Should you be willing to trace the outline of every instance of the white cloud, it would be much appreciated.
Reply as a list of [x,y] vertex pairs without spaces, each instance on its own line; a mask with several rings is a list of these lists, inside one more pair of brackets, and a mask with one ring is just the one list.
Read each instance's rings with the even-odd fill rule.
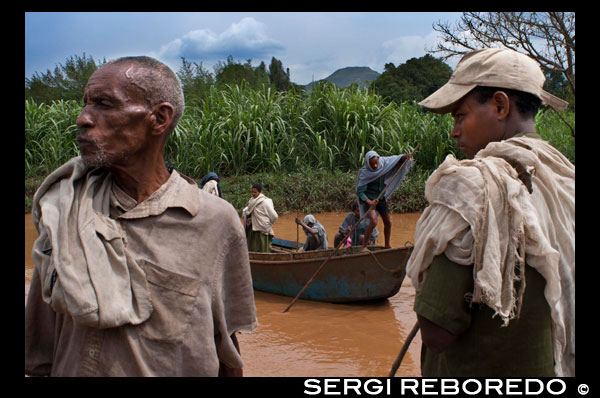
[[409,36],[403,36],[383,42],[382,45],[381,53],[385,63],[393,62],[397,66],[404,63],[409,59],[414,58],[419,58],[423,56],[427,53],[427,50],[435,48],[438,39],[438,32],[432,31],[424,36],[413,35]]
[[281,43],[269,37],[266,32],[266,25],[250,17],[244,17],[237,23],[232,23],[228,29],[221,33],[216,33],[207,29],[194,30],[162,46],[153,56],[160,58],[177,58],[184,57],[189,60],[216,59],[224,59],[230,55],[237,59],[259,58],[272,55],[285,49]]

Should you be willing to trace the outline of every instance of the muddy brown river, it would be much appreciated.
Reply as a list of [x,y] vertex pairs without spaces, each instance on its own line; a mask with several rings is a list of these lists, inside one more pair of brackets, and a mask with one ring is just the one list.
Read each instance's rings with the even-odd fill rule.
[[[410,279],[406,278],[398,294],[383,301],[364,304],[332,304],[298,300],[288,313],[282,313],[293,298],[255,291],[255,298],[259,325],[253,333],[237,334],[245,366],[243,375],[256,377],[271,376],[320,377],[386,377],[416,319],[412,308],[415,292]],[[392,214],[391,246],[404,246],[406,241],[414,242],[414,229],[420,213]],[[413,377],[420,376],[420,335],[416,334],[396,376]],[[31,214],[25,214],[25,294],[27,298],[32,270],[31,248],[37,235],[31,220]],[[296,241],[297,229],[294,220],[295,214],[281,215],[273,227],[276,237]],[[329,245],[333,247],[333,238],[347,213],[332,213],[313,214],[327,230]],[[381,222],[380,234],[377,244],[383,244],[383,226]],[[304,234],[299,230],[299,241],[304,242]],[[303,218],[305,214],[298,214],[298,218]]]

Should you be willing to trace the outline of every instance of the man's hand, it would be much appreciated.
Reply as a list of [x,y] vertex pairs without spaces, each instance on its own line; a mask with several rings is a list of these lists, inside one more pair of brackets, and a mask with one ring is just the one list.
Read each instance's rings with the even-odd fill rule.
[[[240,368],[231,368],[224,364],[223,362],[219,361],[219,372],[218,377],[243,377],[243,370]],[[239,344],[234,332],[234,334],[230,335],[234,345],[238,352],[238,353],[242,353],[240,351]]]
[[370,206],[376,206],[378,204],[378,200],[376,199],[374,200],[366,199],[365,202],[366,203]]
[[432,352],[439,353],[444,351],[455,342],[458,336],[441,327],[422,316],[417,314],[418,321],[421,329],[422,341]]

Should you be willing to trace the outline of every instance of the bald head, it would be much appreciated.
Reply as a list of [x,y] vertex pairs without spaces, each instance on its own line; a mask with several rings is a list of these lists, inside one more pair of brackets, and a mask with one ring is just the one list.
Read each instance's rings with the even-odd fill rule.
[[125,76],[128,81],[139,90],[149,106],[153,106],[163,102],[169,102],[174,108],[174,115],[173,120],[167,132],[167,136],[174,130],[183,113],[185,104],[183,92],[177,76],[168,66],[157,60],[146,56],[140,56],[138,57],[123,57],[109,62],[101,67],[110,65],[123,67],[125,71]]

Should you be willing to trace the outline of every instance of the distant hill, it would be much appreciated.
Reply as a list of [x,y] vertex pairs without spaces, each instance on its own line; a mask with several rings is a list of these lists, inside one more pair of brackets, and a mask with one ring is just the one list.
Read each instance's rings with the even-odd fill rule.
[[[330,82],[341,88],[347,87],[353,83],[358,83],[360,88],[365,88],[369,82],[374,80],[381,74],[367,67],[345,67],[337,70],[332,74],[324,79],[319,81],[325,80]],[[310,92],[312,88],[312,82],[304,86],[305,89]]]

